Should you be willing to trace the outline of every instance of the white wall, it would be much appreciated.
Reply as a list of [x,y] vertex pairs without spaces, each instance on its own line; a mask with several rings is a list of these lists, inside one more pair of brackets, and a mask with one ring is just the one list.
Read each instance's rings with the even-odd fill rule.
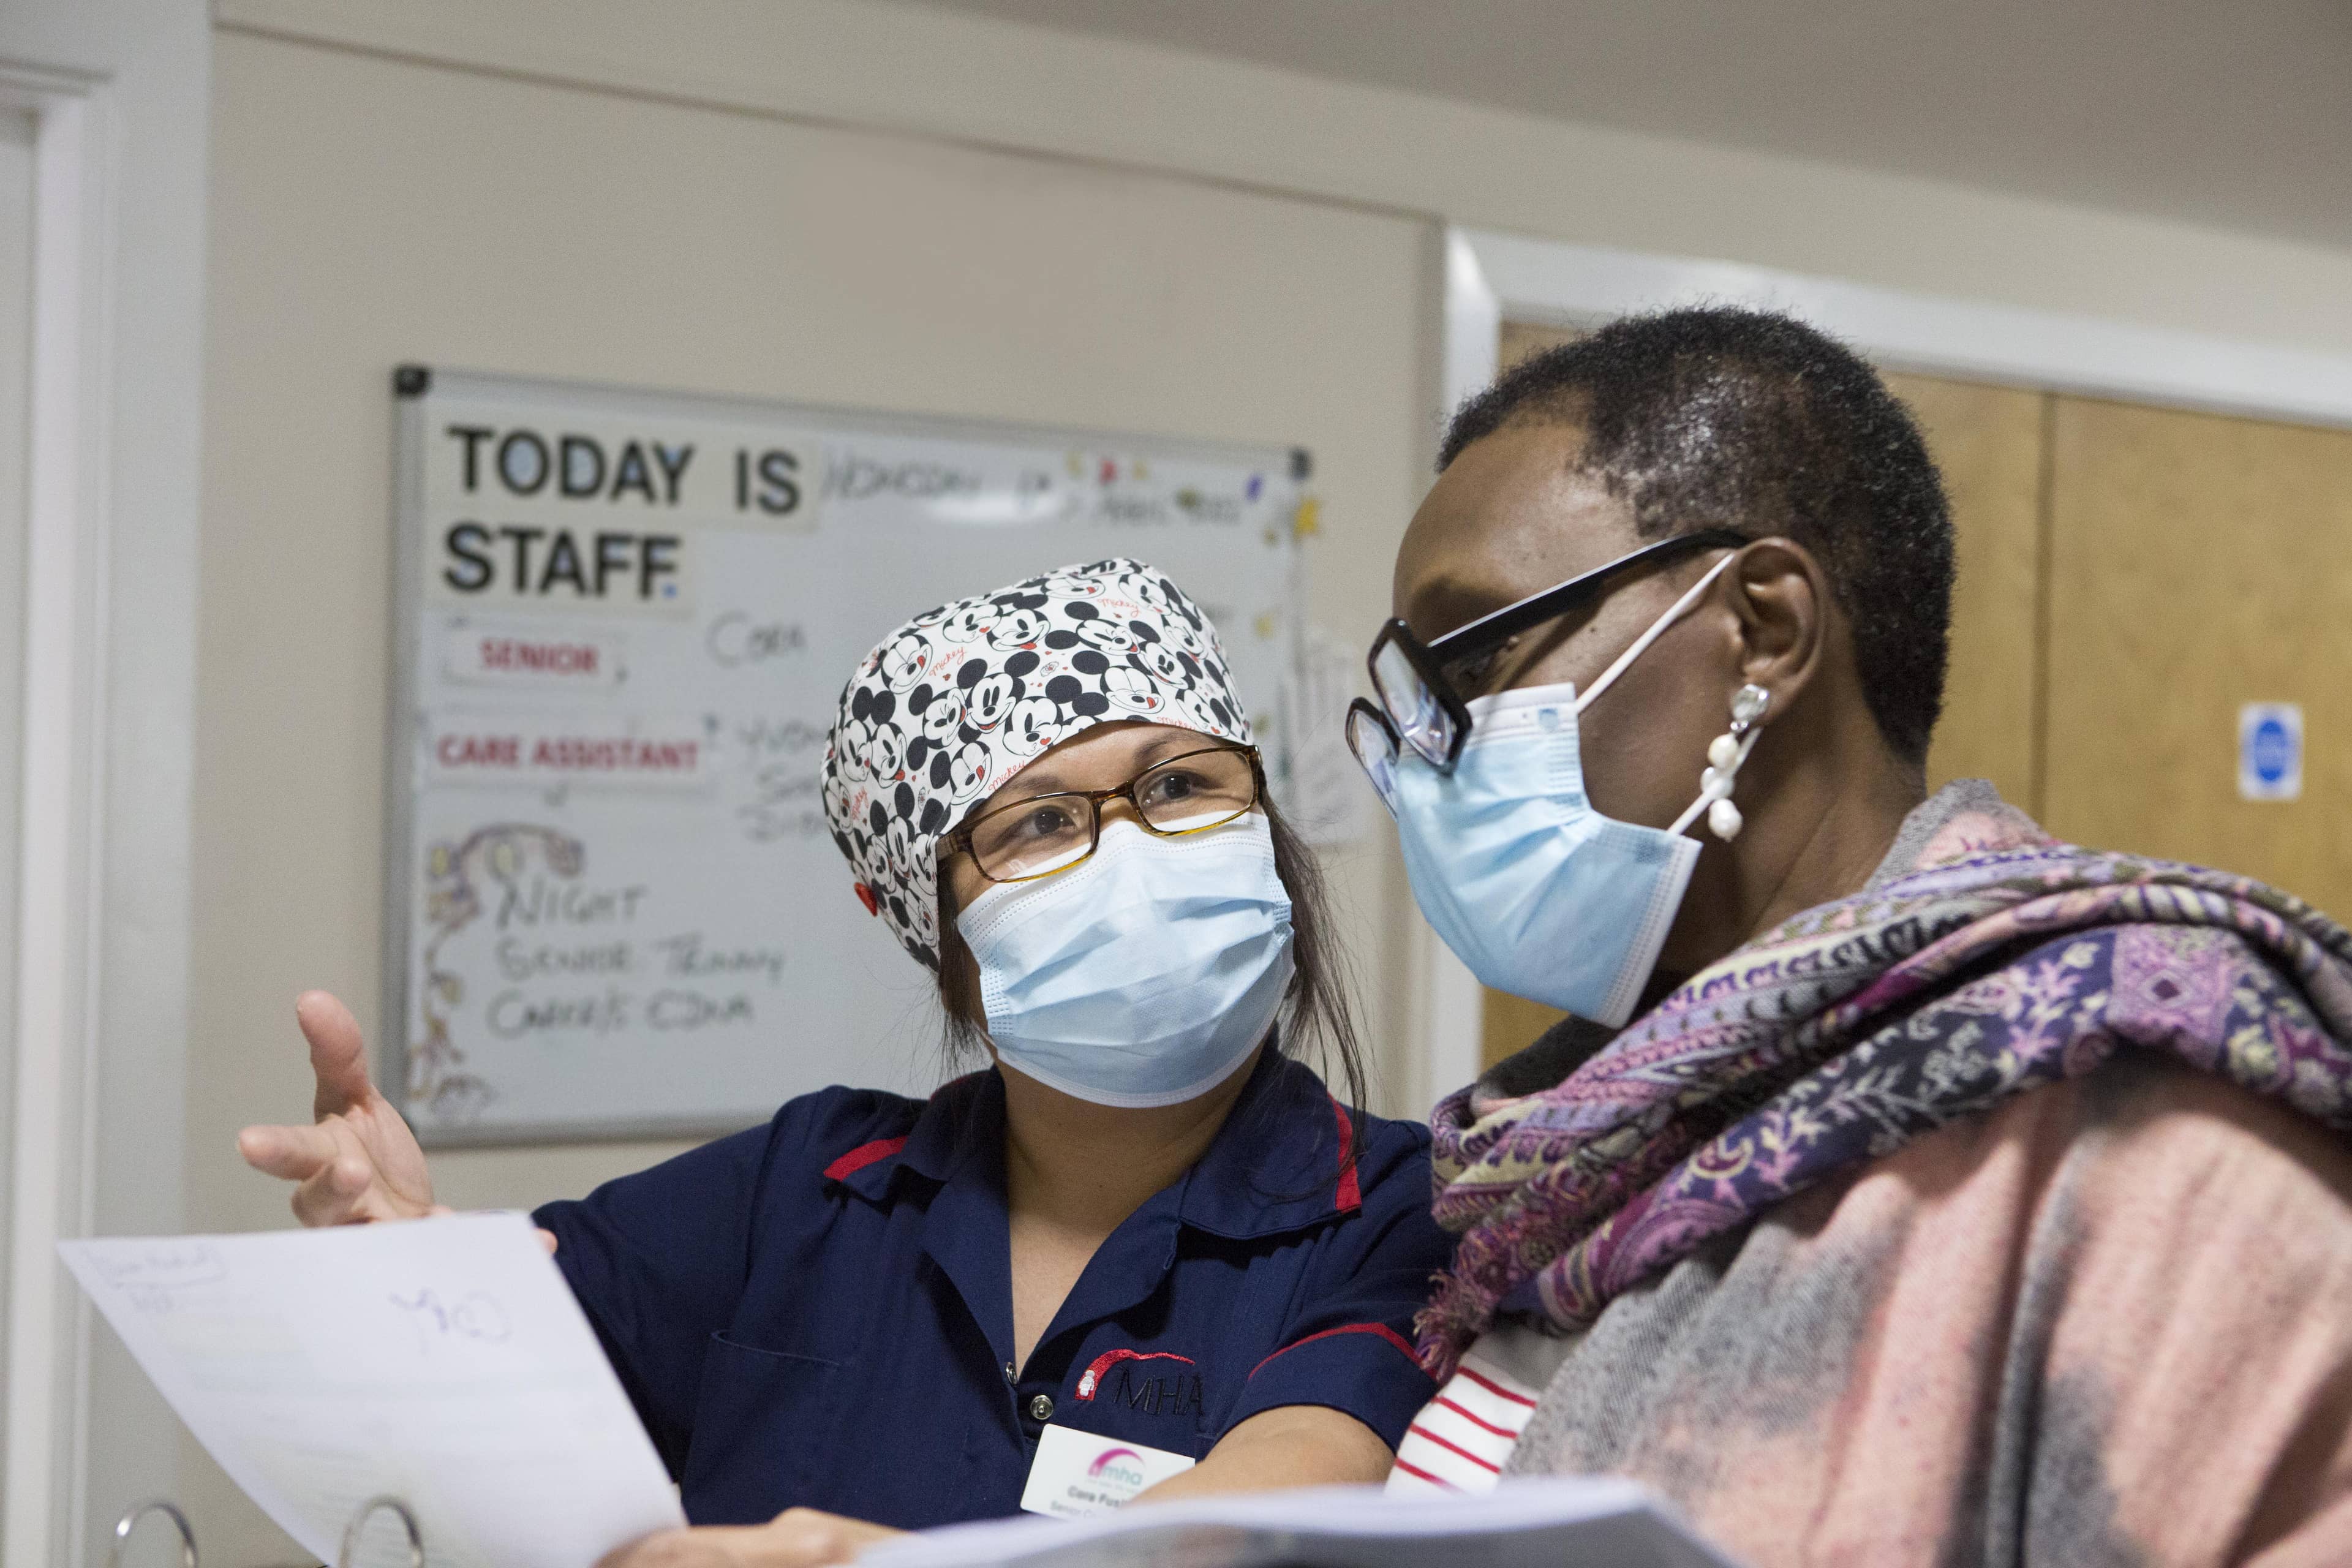
[[[197,670],[193,1049],[185,1172],[192,1229],[285,1224],[284,1194],[237,1165],[230,1139],[246,1120],[306,1116],[309,1090],[289,1005],[302,985],[336,987],[372,1022],[379,969],[381,783],[389,561],[390,367],[412,360],[524,374],[1255,441],[1298,441],[1318,452],[1327,527],[1310,563],[1316,619],[1361,636],[1384,610],[1391,550],[1422,489],[1434,427],[1439,218],[2352,352],[2352,257],[1740,153],[1593,131],[950,15],[837,0],[219,0],[215,68],[201,656]],[[1413,1072],[1413,924],[1391,848],[1348,856],[1339,869],[1393,1108],[1427,1103]],[[653,1145],[442,1155],[441,1194],[457,1205],[532,1204],[657,1157]],[[262,1563],[293,1556],[208,1466],[191,1460],[208,1563]]]
[[[234,34],[216,46],[210,387],[197,805],[195,1040],[187,1162],[192,1227],[251,1228],[286,1224],[284,1192],[236,1164],[233,1131],[247,1120],[307,1118],[310,1087],[288,1006],[299,986],[335,987],[372,1020],[380,958],[380,824],[389,556],[390,368],[408,360],[613,382],[1307,446],[1318,454],[1327,525],[1309,568],[1320,613],[1354,619],[1384,600],[1388,559],[1417,488],[1423,398],[1415,319],[1430,260],[1422,226],[1398,218],[1160,178],[487,77]],[[662,1148],[611,1146],[436,1156],[441,1195],[461,1205],[534,1204],[646,1163]],[[198,1493],[208,1563],[266,1561],[274,1541],[215,1478]],[[1353,906],[1380,908],[1388,859],[1368,853],[1345,876]],[[1373,1037],[1398,1037],[1376,994]]]
[[1691,142],[1586,127],[1119,41],[1067,35],[926,7],[852,0],[217,0],[231,26],[341,38],[363,47],[672,98],[1150,168],[1490,228],[1662,253],[1727,259],[1870,283],[2344,352],[2352,351],[2352,253]]

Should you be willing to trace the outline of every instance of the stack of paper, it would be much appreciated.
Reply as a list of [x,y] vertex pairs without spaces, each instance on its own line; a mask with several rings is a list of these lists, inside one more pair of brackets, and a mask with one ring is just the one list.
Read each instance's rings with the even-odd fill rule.
[[1387,1499],[1377,1488],[1332,1488],[1135,1507],[1086,1520],[1022,1519],[950,1527],[889,1542],[861,1554],[858,1568],[1733,1568],[1675,1521],[1650,1493],[1628,1480],[1576,1478],[1508,1481],[1486,1497]]
[[[412,1507],[435,1568],[584,1568],[614,1546],[684,1520],[663,1468],[571,1292],[525,1216],[475,1215],[396,1224],[245,1236],[75,1241],[60,1246],[66,1262],[169,1403],[231,1477],[310,1553],[335,1563],[343,1531],[362,1500],[389,1492]],[[385,1517],[368,1531],[369,1560],[406,1564],[406,1547]]]

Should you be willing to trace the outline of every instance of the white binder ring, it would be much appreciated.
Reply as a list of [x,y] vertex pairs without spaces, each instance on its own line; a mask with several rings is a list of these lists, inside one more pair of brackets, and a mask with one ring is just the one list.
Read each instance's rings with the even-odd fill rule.
[[404,1527],[408,1541],[410,1568],[425,1568],[426,1560],[420,1527],[412,1510],[402,1500],[387,1493],[371,1498],[360,1505],[344,1531],[337,1560],[337,1568],[351,1568],[363,1526],[377,1511],[388,1510],[396,1515]]
[[115,1525],[108,1556],[109,1568],[119,1568],[125,1545],[142,1519],[152,1512],[161,1514],[171,1521],[180,1537],[182,1568],[198,1568],[198,1552],[192,1527],[184,1513],[172,1501],[163,1499],[151,1499],[133,1505],[121,1515]]

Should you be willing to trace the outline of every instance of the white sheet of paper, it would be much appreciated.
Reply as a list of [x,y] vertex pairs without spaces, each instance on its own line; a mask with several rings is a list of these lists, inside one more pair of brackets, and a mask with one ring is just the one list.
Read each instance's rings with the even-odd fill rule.
[[[607,1550],[651,1531],[685,1522],[664,1468],[570,1289],[523,1215],[479,1214],[393,1224],[238,1236],[97,1239],[60,1243],[63,1259],[174,1410],[230,1476],[307,1551],[331,1564],[356,1505],[379,1492],[399,1495],[417,1514],[433,1568],[586,1568]],[[406,1564],[395,1521],[380,1516],[367,1533],[362,1562]]]
[[859,1555],[859,1568],[1258,1568],[1303,1563],[1352,1568],[1734,1568],[1729,1559],[1705,1544],[1646,1489],[1619,1478],[1507,1479],[1494,1491],[1471,1498],[1387,1497],[1379,1487],[1341,1487],[1203,1498],[1107,1512],[1078,1520],[1016,1519],[945,1527],[880,1543]]

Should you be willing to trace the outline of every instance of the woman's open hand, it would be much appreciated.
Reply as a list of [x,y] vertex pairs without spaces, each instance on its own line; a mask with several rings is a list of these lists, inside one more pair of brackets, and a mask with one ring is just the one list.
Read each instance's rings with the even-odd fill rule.
[[794,1507],[762,1526],[706,1527],[667,1531],[646,1536],[604,1557],[596,1568],[810,1568],[852,1562],[865,1547],[904,1532],[893,1529],[811,1509]]
[[297,1183],[290,1205],[303,1226],[317,1226],[415,1217],[448,1211],[436,1205],[423,1153],[409,1126],[370,1080],[360,1027],[348,1008],[331,994],[312,990],[297,999],[296,1017],[307,1040],[316,1084],[313,1126],[247,1126],[238,1136],[239,1152],[254,1169]]

